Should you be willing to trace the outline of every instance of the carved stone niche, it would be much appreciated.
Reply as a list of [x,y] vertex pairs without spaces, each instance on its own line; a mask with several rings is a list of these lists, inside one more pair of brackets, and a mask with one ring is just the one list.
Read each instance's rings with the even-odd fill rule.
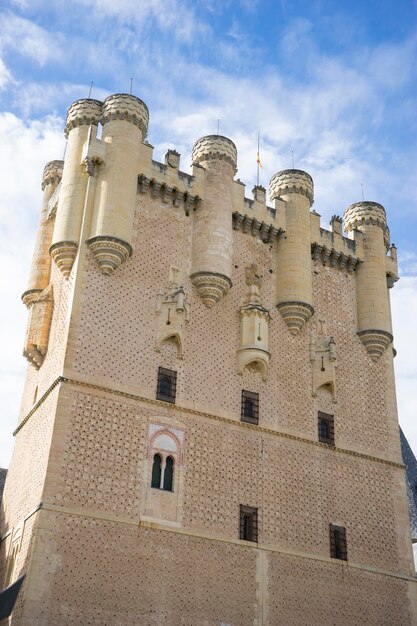
[[41,292],[34,292],[25,294],[24,302],[29,311],[29,315],[24,347],[23,354],[28,361],[38,369],[40,368],[44,360],[47,351],[54,303],[52,285],[50,285]]
[[157,352],[161,352],[161,347],[164,342],[176,343],[178,358],[182,359],[184,356],[183,346],[185,327],[189,320],[189,316],[190,308],[184,288],[177,284],[177,280],[178,270],[171,268],[170,276],[171,280],[167,288],[158,292],[156,299],[155,311],[157,316],[157,324],[155,344],[155,348]]
[[312,393],[313,397],[317,397],[317,390],[323,386],[328,386],[331,392],[333,402],[336,402],[336,371],[337,367],[336,348],[333,337],[326,335],[326,324],[324,320],[318,320],[318,329],[311,332],[310,341],[310,360],[312,368]]
[[258,272],[256,264],[253,264],[245,269],[245,275],[247,289],[246,295],[240,308],[241,323],[240,346],[237,352],[237,369],[239,374],[242,374],[245,369],[250,372],[257,372],[261,373],[263,381],[267,379],[269,367],[270,354],[268,350],[268,326],[270,317],[268,309],[262,306],[260,296],[260,290],[262,279]]

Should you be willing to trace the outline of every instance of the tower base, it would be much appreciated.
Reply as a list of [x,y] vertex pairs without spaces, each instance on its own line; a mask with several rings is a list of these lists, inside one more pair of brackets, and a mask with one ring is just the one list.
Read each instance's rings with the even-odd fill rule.
[[132,255],[132,248],[129,243],[115,237],[101,236],[97,236],[88,240],[88,246],[92,251],[101,270],[106,276],[111,274]]
[[314,313],[314,309],[309,303],[293,301],[294,302],[283,302],[276,305],[283,318],[291,334],[295,336],[299,334],[306,323]]
[[387,331],[369,329],[371,330],[364,330],[357,333],[371,358],[374,362],[378,361],[393,340],[393,336]]
[[191,275],[191,278],[193,283],[197,289],[199,295],[207,308],[212,308],[229,290],[232,286],[231,280],[227,277],[221,274],[206,272],[201,272]]

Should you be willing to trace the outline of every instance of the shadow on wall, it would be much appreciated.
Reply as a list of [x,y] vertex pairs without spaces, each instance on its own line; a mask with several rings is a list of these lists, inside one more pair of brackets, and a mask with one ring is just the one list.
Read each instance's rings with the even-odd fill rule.
[[411,535],[413,546],[415,568],[417,569],[417,460],[401,428],[400,429],[400,435],[402,456],[406,469],[406,479],[408,503],[410,521]]

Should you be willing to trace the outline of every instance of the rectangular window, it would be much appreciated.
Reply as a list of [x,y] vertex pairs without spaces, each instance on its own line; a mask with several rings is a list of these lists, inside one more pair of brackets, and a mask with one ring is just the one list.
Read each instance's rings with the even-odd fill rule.
[[319,441],[326,444],[333,446],[335,445],[334,436],[334,416],[318,411],[318,433]]
[[158,372],[157,393],[156,398],[166,402],[175,403],[176,395],[176,388],[177,372],[175,371],[159,367]]
[[329,525],[330,539],[330,554],[332,558],[343,560],[347,560],[347,553],[346,532],[346,528],[332,524]]
[[245,390],[242,390],[241,405],[241,420],[248,423],[257,424],[259,423],[259,394]]
[[258,542],[258,509],[256,508],[243,505],[240,505],[240,539],[248,541]]

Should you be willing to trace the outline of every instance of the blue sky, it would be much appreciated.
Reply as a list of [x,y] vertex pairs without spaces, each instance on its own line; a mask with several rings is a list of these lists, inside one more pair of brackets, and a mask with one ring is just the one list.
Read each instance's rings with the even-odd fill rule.
[[4,418],[0,427],[0,464],[7,465],[11,443],[10,433],[16,422],[25,368],[21,354],[27,314],[19,299],[26,285],[41,196],[40,183],[43,166],[49,160],[62,157],[65,145],[63,130],[66,110],[73,100],[88,96],[90,81],[94,81],[92,96],[100,99],[111,93],[128,91],[133,77],[133,92],[146,102],[150,110],[149,140],[155,147],[155,157],[160,160],[169,146],[182,153],[181,168],[188,172],[192,145],[199,136],[215,132],[220,118],[220,132],[234,139],[238,149],[238,177],[247,184],[247,196],[256,180],[256,136],[261,133],[262,183],[266,185],[274,172],[291,166],[291,154],[294,150],[295,166],[309,172],[314,177],[316,193],[315,210],[321,214],[324,228],[332,214],[341,214],[347,205],[361,199],[361,183],[366,199],[375,200],[386,206],[392,239],[398,247],[402,279],[392,292],[397,354],[396,365],[400,419],[416,451],[417,447],[416,404],[413,391],[417,386],[417,333],[414,326],[417,315],[417,213],[416,208],[417,86],[417,2],[413,0],[332,0],[241,0],[142,0],[3,0],[0,7],[0,229],[3,242],[0,259],[3,270],[2,291],[8,305],[1,313],[3,360],[0,384],[3,400]]

